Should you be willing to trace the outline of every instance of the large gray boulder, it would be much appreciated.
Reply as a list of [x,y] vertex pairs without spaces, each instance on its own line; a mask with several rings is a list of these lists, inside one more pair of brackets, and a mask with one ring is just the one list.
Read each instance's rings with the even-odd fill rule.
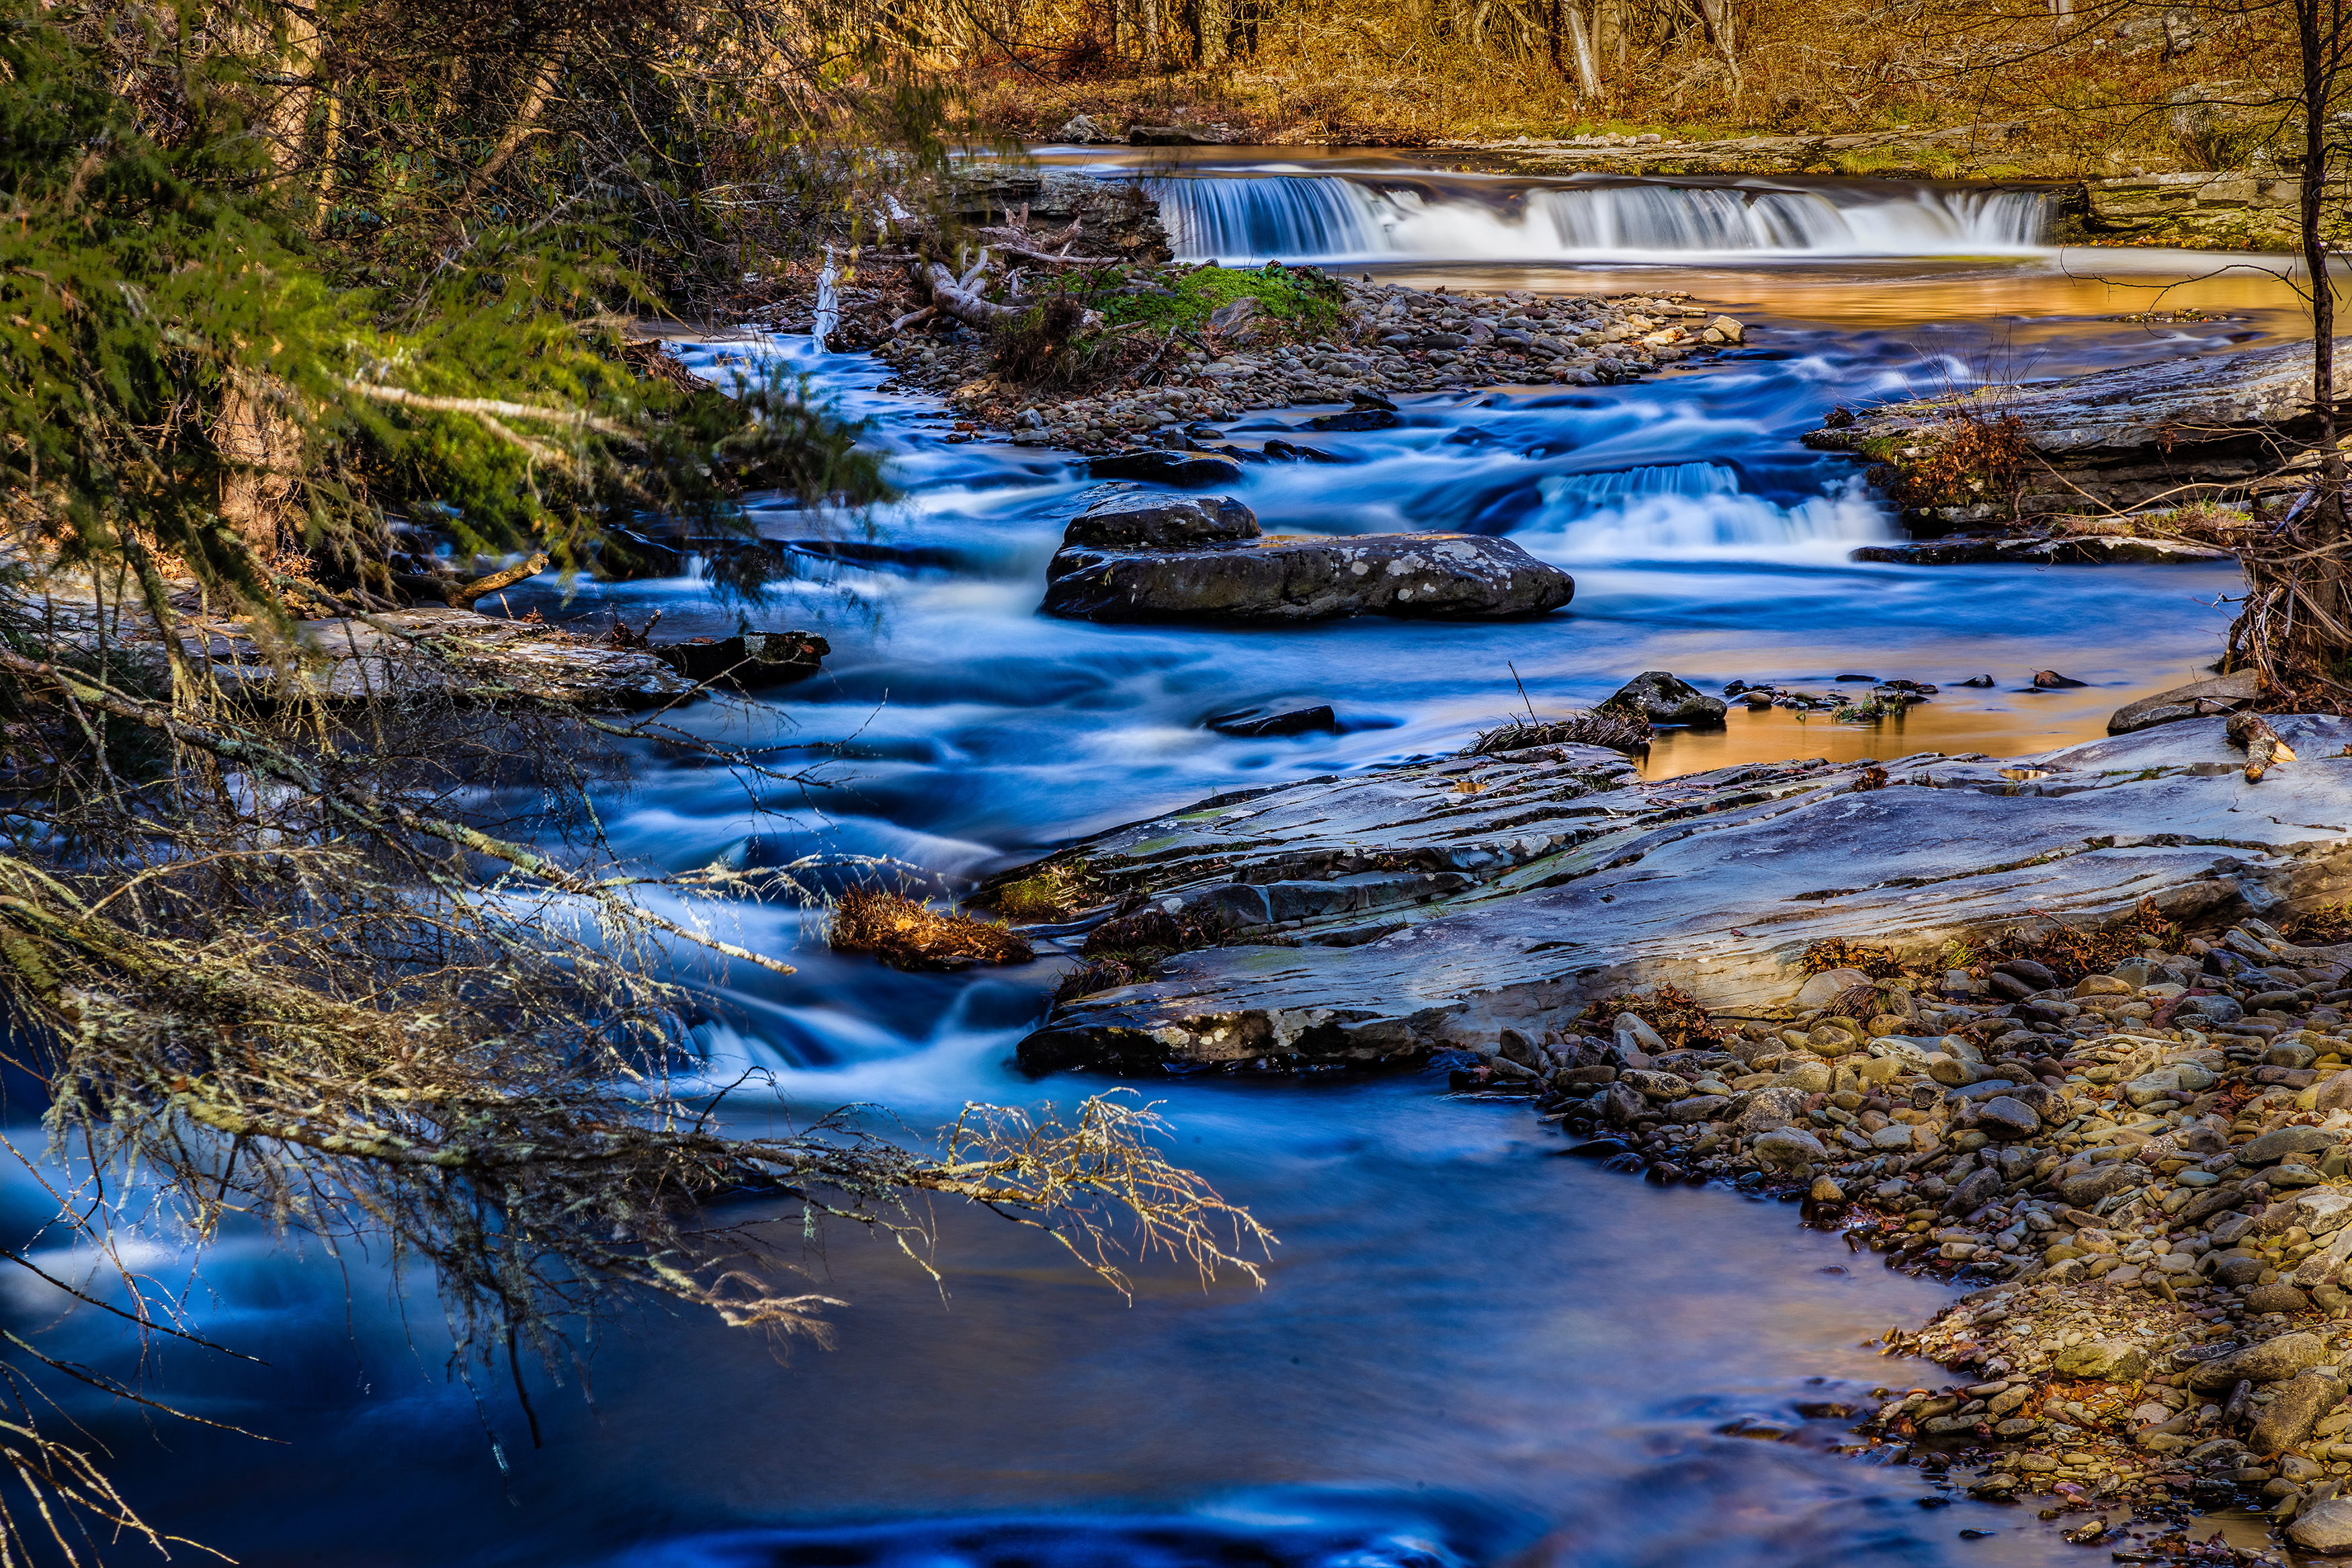
[[1056,616],[1109,622],[1185,620],[1286,622],[1373,614],[1423,618],[1496,619],[1543,614],[1570,601],[1573,579],[1503,538],[1459,534],[1402,534],[1317,538],[1262,536],[1248,509],[1229,499],[1119,497],[1075,520],[1049,567],[1043,612]]
[[[1782,1008],[1802,977],[1799,958],[1818,939],[1863,937],[1925,956],[2015,921],[2022,909],[2083,925],[2129,915],[2146,896],[2169,917],[2200,925],[2338,901],[2352,892],[2352,764],[2326,761],[2352,738],[2352,720],[2282,715],[2274,722],[2304,758],[2249,785],[2216,717],[2186,721],[2015,762],[1921,755],[1885,761],[1885,785],[1865,789],[1859,764],[1748,764],[1666,780],[1644,780],[1616,753],[1570,745],[1380,769],[1207,802],[1100,834],[1064,851],[1119,894],[1140,893],[1163,908],[1223,908],[1285,946],[1231,946],[1169,958],[1157,979],[1058,1005],[1034,1057],[1152,1069],[1163,1061],[1359,1062],[1411,1060],[1444,1045],[1492,1049],[1503,1030],[1568,1030],[1589,1001],[1668,982],[1717,1009]],[[2067,1200],[2082,1205],[2149,1177],[2128,1161],[2067,1180]],[[2193,1200],[2181,1223],[2247,1202],[2249,1188],[2231,1183]]]
[[1206,544],[1230,543],[1261,537],[1262,531],[1251,508],[1229,497],[1184,496],[1137,491],[1118,493],[1096,503],[1067,526],[1064,545],[1111,549],[1177,549]]
[[2304,1509],[2286,1531],[2289,1541],[2306,1552],[2333,1556],[2352,1553],[2352,1500],[2330,1499],[2315,1502]]
[[2241,1379],[2266,1384],[2289,1379],[2321,1363],[2326,1353],[2326,1343],[2315,1334],[2299,1332],[2284,1334],[2191,1367],[2188,1380],[2192,1390],[2208,1393],[2231,1389]]

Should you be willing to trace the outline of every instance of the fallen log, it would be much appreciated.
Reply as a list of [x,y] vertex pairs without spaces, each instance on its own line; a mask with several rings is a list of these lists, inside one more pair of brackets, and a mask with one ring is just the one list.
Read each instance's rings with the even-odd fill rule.
[[1066,254],[1044,252],[1015,244],[998,242],[994,247],[1007,255],[1031,263],[1058,267],[1076,266],[1088,267],[1105,267],[1124,265],[1124,258],[1114,256],[1071,256]]

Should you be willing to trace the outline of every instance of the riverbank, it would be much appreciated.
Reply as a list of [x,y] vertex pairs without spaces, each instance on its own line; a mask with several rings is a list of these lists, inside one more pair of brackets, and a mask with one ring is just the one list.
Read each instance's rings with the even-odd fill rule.
[[1990,1285],[1888,1346],[1969,1375],[1949,1389],[1892,1390],[1864,1427],[1873,1445],[1943,1470],[1980,1497],[2049,1495],[2081,1539],[2126,1542],[2117,1507],[2162,1531],[2194,1511],[2257,1506],[2315,1551],[2352,1548],[2352,1447],[2340,1370],[2352,1201],[2342,1145],[2352,1131],[2352,955],[2341,904],[2352,877],[2345,720],[2279,718],[2299,758],[2254,780],[2219,718],[2188,719],[2013,764],[1930,755],[1832,768],[1803,761],[1643,785],[1611,752],[1534,734],[1445,762],[1229,798],[1097,838],[997,887],[1113,900],[1065,932],[1124,910],[1232,922],[1225,946],[1135,961],[1088,934],[1097,972],[1022,1047],[1030,1066],[1280,1071],[1429,1058],[1455,1061],[1457,1091],[1526,1095],[1589,1156],[1661,1183],[1722,1181],[1789,1197],[1891,1265]]

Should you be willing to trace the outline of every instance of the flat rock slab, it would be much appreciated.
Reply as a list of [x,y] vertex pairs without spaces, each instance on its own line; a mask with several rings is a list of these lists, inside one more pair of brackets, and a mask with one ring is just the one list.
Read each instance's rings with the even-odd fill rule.
[[2053,565],[2143,564],[2217,565],[2235,560],[2234,552],[2211,546],[2126,535],[2063,535],[2048,537],[1937,538],[1859,548],[1851,553],[1854,560],[1915,565],[2018,564]]
[[1930,956],[1947,941],[2039,916],[2095,925],[2151,899],[2173,918],[2200,924],[2339,900],[2352,885],[2352,721],[2288,715],[2275,724],[2304,759],[2248,785],[2217,717],[2191,719],[2010,763],[1921,755],[1885,763],[1887,785],[1858,790],[1866,763],[1785,762],[1645,783],[1615,754],[1571,746],[1398,768],[1224,799],[1101,835],[1066,851],[1118,892],[1139,892],[1171,908],[1210,906],[1257,926],[1265,945],[1229,946],[1171,958],[1157,979],[1065,1003],[1020,1049],[1033,1068],[1097,1065],[1125,1071],[1263,1059],[1280,1065],[1411,1060],[1444,1045],[1494,1051],[1504,1027],[1540,1033],[1601,995],[1670,982],[1713,1009],[1766,1014],[1784,1009],[1803,977],[1796,961],[1810,943],[1836,936]]
[[[609,648],[557,628],[446,607],[422,607],[377,614],[372,620],[333,619],[300,622],[305,656],[289,665],[273,662],[269,651],[237,626],[222,627],[183,640],[188,654],[205,663],[224,686],[268,695],[304,695],[354,699],[384,693],[442,689],[459,692],[502,685],[543,700],[592,707],[626,709],[652,706],[693,693],[697,687],[656,653]],[[418,649],[409,638],[428,640],[440,660]]]
[[1192,620],[1280,623],[1371,614],[1428,618],[1493,619],[1542,614],[1569,603],[1575,587],[1568,573],[1538,560],[1505,538],[1457,534],[1393,534],[1336,538],[1263,537],[1189,549],[1112,549],[1067,544],[1052,558],[1043,611],[1051,615],[1108,622]]
[[2260,674],[2250,670],[2191,683],[2126,705],[2111,715],[2107,727],[2111,734],[2126,734],[2186,719],[2229,713],[2250,705],[2260,693]]
[[[1948,396],[1903,402],[1863,412],[1849,425],[1812,430],[1802,438],[1808,446],[1864,455],[1937,438],[1957,409],[1984,418],[2018,417],[2027,444],[2054,472],[2055,511],[2076,510],[2091,500],[2132,507],[2162,497],[2176,506],[2196,496],[2181,486],[2207,486],[2206,495],[2252,495],[2294,484],[2276,432],[2300,433],[2310,423],[2313,353],[2308,342],[2273,345],[2231,356],[2197,356],[2108,370],[2039,384],[1988,386]],[[2336,349],[2336,377],[2352,374],[2352,344]]]

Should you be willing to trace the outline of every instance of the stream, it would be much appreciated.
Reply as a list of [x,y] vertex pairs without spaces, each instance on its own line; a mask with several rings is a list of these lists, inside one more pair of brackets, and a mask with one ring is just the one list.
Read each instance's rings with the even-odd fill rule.
[[[384,1259],[234,1231],[200,1267],[159,1234],[145,1266],[188,1287],[205,1332],[268,1360],[258,1368],[174,1345],[143,1369],[153,1392],[278,1444],[78,1405],[141,1510],[247,1564],[627,1564],[637,1567],[1284,1564],[1319,1568],[2058,1563],[2079,1556],[2023,1508],[1972,1502],[1919,1469],[1843,1457],[1836,1406],[1944,1376],[1876,1354],[1877,1336],[1935,1312],[1949,1288],[1893,1275],[1780,1207],[1720,1188],[1656,1188],[1569,1157],[1523,1106],[1444,1099],[1442,1073],[1306,1082],[1199,1076],[1142,1085],[1174,1124],[1177,1152],[1280,1236],[1262,1288],[1144,1260],[1129,1302],[1031,1235],[982,1214],[940,1213],[934,1283],[882,1239],[835,1229],[806,1254],[815,1287],[840,1298],[835,1346],[785,1345],[649,1306],[593,1345],[594,1405],[531,1374],[544,1446],[534,1449],[505,1379],[456,1381],[428,1279],[398,1283]],[[1591,706],[1642,670],[1832,688],[1840,677],[1913,677],[1942,691],[1907,718],[1870,727],[1735,710],[1721,732],[1663,736],[1645,766],[1656,777],[1762,758],[2032,751],[2096,736],[2116,706],[2192,677],[2218,654],[2236,574],[2195,567],[1912,569],[1846,559],[1895,529],[1849,464],[1797,444],[1829,406],[2002,378],[2232,350],[2298,330],[2288,288],[2244,269],[2172,287],[2226,258],[2049,248],[2046,196],[1875,182],[1551,179],[1398,153],[1045,149],[1045,162],[1152,183],[1189,256],[1315,261],[1423,286],[1577,293],[1679,289],[1749,324],[1746,347],[1632,386],[1497,389],[1406,397],[1395,429],[1300,435],[1344,462],[1250,465],[1235,490],[1272,533],[1498,532],[1576,575],[1575,603],[1540,622],[1483,625],[1364,621],[1275,632],[1093,625],[1037,617],[1044,564],[1091,482],[1053,450],[961,441],[937,405],[879,392],[884,367],[797,339],[719,335],[680,350],[699,371],[779,356],[868,423],[907,497],[860,528],[770,507],[757,520],[803,568],[763,610],[719,605],[699,580],[518,588],[506,608],[595,627],[662,611],[665,636],[788,625],[824,631],[835,649],[822,675],[740,709],[705,705],[678,721],[816,770],[821,783],[792,790],[653,754],[604,814],[616,846],[658,865],[820,863],[803,880],[837,890],[878,856],[906,885],[941,894],[1076,835],[1220,792],[1446,753],[1515,712]],[[969,1100],[1066,1106],[1104,1083],[1018,1076],[1011,1047],[1039,1017],[1056,967],[911,977],[827,953],[815,918],[784,904],[749,906],[724,934],[801,966],[790,979],[743,968],[714,977],[697,1035],[717,1082],[763,1068],[777,1087],[730,1098],[738,1124],[873,1102],[920,1133]],[[10,1323],[51,1354],[138,1375],[114,1326],[17,1281]],[[1329,703],[1340,732],[1246,741],[1204,729],[1212,715]],[[1234,442],[1299,434],[1303,409],[1234,421]],[[2192,324],[2113,320],[2161,303],[2221,317]],[[20,1180],[6,1199],[29,1229],[43,1201]],[[2087,684],[2036,691],[2045,667]]]

